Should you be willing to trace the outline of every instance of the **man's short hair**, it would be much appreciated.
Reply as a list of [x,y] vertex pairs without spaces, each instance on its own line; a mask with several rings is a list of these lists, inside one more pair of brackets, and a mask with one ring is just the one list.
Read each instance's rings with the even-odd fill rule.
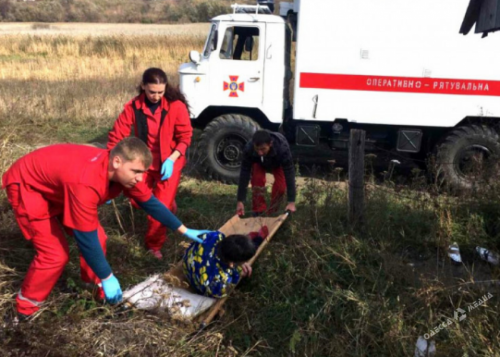
[[243,235],[233,234],[235,235],[229,235],[217,245],[219,245],[218,255],[224,262],[229,263],[243,263],[247,261],[252,258],[255,254],[257,249],[251,238],[249,236]]
[[110,153],[110,157],[120,156],[124,161],[132,161],[138,158],[141,160],[147,170],[151,165],[153,160],[151,152],[143,141],[135,137],[129,137],[122,140],[112,149]]
[[271,136],[269,131],[265,130],[259,130],[254,133],[254,134],[252,138],[252,143],[256,146],[260,146],[266,144],[271,144],[272,140]]

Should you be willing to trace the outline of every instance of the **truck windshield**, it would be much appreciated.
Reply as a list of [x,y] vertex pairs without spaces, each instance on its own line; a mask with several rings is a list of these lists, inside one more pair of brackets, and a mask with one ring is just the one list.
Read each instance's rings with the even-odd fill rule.
[[208,57],[209,57],[212,51],[216,49],[217,45],[217,24],[213,23],[211,27],[209,35],[203,52],[203,56],[207,58]]

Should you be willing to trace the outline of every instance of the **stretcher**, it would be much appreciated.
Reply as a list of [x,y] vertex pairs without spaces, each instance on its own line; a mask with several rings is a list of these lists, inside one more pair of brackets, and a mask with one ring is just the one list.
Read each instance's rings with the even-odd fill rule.
[[[197,294],[189,285],[184,275],[181,261],[164,274],[157,274],[150,277],[143,282],[126,290],[123,295],[125,306],[152,311],[165,311],[175,319],[199,323],[201,328],[207,326],[221,310],[229,296],[219,299],[211,298]],[[240,218],[237,214],[224,224],[219,230],[226,235],[237,234],[247,234],[258,231],[264,226],[267,226],[269,233],[267,237],[260,245],[255,255],[248,262],[251,266],[290,214],[287,212],[277,217]]]

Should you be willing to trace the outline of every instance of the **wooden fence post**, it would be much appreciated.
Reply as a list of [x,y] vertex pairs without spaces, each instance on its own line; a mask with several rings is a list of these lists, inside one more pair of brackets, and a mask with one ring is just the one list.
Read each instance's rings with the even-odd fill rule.
[[348,169],[349,185],[349,194],[348,211],[349,221],[351,225],[360,224],[364,224],[364,167],[365,135],[365,131],[354,129],[350,131],[349,152],[349,165]]

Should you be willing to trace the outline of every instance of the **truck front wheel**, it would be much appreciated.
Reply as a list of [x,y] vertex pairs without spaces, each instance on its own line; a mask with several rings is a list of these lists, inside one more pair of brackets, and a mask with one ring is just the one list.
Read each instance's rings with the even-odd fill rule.
[[455,189],[463,189],[467,190],[482,182],[489,176],[484,170],[496,170],[496,166],[497,161],[500,156],[500,150],[499,135],[494,129],[487,126],[479,125],[470,125],[456,128],[447,135],[442,143],[438,148],[437,154],[438,174],[449,186]]
[[198,148],[200,154],[202,166],[211,178],[227,183],[232,183],[236,184],[238,182],[243,151],[247,142],[250,141],[253,135],[261,127],[248,116],[236,114],[227,114],[215,118],[204,130],[201,136]]

